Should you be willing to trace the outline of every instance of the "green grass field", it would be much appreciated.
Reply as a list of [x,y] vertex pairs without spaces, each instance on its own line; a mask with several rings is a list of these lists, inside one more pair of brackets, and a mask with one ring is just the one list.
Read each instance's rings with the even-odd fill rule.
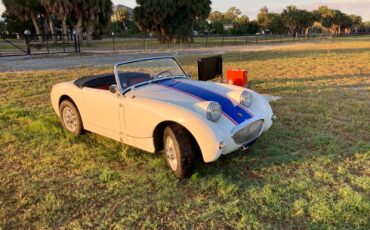
[[[64,132],[49,103],[49,92],[53,84],[85,75],[111,71],[111,67],[101,68],[82,68],[57,71],[0,72],[0,229],[42,229],[46,228],[81,229],[93,228],[106,229],[140,228],[257,229],[271,228],[314,229],[340,228],[345,229],[370,229],[370,39],[354,41],[326,41],[315,44],[301,44],[294,47],[270,51],[243,53],[228,53],[224,55],[225,63],[224,69],[241,68],[250,70],[250,87],[259,92],[284,97],[271,105],[279,119],[268,133],[264,134],[252,148],[226,156],[209,165],[199,164],[194,175],[188,180],[177,180],[166,165],[163,156],[146,153],[90,133],[77,138]],[[188,72],[196,73],[196,57],[188,57],[180,60]]]
[[[216,35],[207,37],[203,36],[199,37],[194,37],[194,43],[182,43],[160,44],[158,40],[154,37],[149,37],[147,34],[146,37],[129,38],[119,37],[115,37],[115,41],[114,46],[116,50],[133,49],[141,49],[145,50],[160,49],[171,49],[178,48],[176,49],[197,48],[215,47],[230,46],[240,46],[263,45],[270,45],[280,43],[304,42],[309,41],[316,40],[328,39],[330,37],[323,35],[311,35],[309,40],[305,37],[301,36],[297,38],[293,37],[289,37],[285,35],[272,35],[266,36],[262,35],[256,36],[237,36],[227,35],[229,36]],[[94,48],[113,48],[113,39],[109,37],[101,40],[95,40],[90,44],[82,43],[82,50]]]
[[[139,35],[131,38],[119,36],[115,37],[114,42],[115,51],[136,50],[176,49],[197,48],[232,46],[270,45],[281,43],[305,42],[314,40],[316,41],[330,38],[328,37],[330,36],[313,34],[311,35],[309,40],[305,37],[301,35],[297,38],[284,35],[272,35],[266,36],[262,35],[256,36],[252,35],[244,36],[234,36],[230,35],[226,36],[219,35],[194,37],[194,43],[182,43],[160,44],[157,38],[153,37]],[[60,52],[66,50],[68,52],[74,51],[74,41],[68,41],[65,45],[60,39],[55,44],[50,37],[42,46],[36,37],[32,37],[31,46],[31,53],[47,53],[48,48],[52,52]],[[23,53],[20,49],[27,50],[27,47],[24,39],[10,39],[4,40],[0,39],[0,56],[11,53]],[[113,37],[107,37],[100,40],[95,40],[90,43],[83,41],[80,42],[82,52],[85,51],[97,49],[105,49],[108,51],[113,51]],[[357,37],[335,38],[338,39],[352,39],[360,37],[367,39],[367,37],[363,35]],[[19,48],[14,47],[15,44]]]

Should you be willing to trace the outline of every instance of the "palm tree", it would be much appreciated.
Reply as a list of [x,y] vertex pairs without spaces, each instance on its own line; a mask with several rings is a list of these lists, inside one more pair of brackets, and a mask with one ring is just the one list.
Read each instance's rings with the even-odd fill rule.
[[107,21],[106,19],[110,17],[112,13],[112,8],[113,4],[111,0],[84,0],[85,9],[88,9],[86,10],[87,22],[87,40],[88,42],[92,41],[94,32],[95,32],[95,25],[102,22]]
[[82,32],[83,18],[85,10],[84,6],[85,8],[84,0],[70,0],[70,1],[72,8],[72,13],[76,22],[75,28],[76,34],[79,38],[81,38]]
[[45,9],[45,11],[46,17],[49,23],[50,31],[51,32],[52,36],[53,42],[56,43],[56,37],[54,36],[56,34],[55,29],[55,27],[53,17],[55,8],[53,0],[40,0],[40,2]]
[[19,17],[21,20],[26,21],[30,19],[31,19],[32,22],[35,28],[36,32],[39,36],[38,37],[41,43],[42,42],[43,42],[42,32],[39,23],[38,18],[42,10],[42,6],[41,6],[39,1],[37,0],[2,0],[3,3],[6,8],[10,13],[15,15]]
[[[50,30],[52,34],[55,34],[55,27],[53,19],[53,16],[58,16],[62,23],[63,34],[68,34],[67,21],[68,17],[74,17],[76,20],[75,28],[77,36],[81,37],[83,22],[83,20],[86,19],[88,37],[88,41],[91,41],[97,25],[105,25],[109,20],[112,13],[112,8],[113,4],[111,0],[2,0],[3,3],[8,11],[25,21],[32,20],[36,31],[39,36],[40,41],[42,41],[42,31],[39,24],[39,16],[44,15],[48,18]],[[66,39],[65,35],[64,39]]]
[[56,13],[59,17],[62,23],[62,27],[63,39],[66,41],[68,37],[67,36],[68,31],[67,20],[69,15],[70,15],[73,5],[72,2],[74,1],[64,0],[50,0],[55,2],[54,5]]
[[115,21],[116,21],[120,23],[122,29],[125,30],[127,25],[127,22],[129,18],[129,13],[127,9],[125,8],[119,8],[114,14]]

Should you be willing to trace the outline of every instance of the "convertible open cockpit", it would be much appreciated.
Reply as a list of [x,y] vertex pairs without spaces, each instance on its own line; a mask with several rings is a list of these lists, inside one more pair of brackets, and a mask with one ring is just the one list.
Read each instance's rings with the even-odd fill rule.
[[[104,74],[92,76],[89,76],[83,77],[75,81],[74,84],[80,88],[82,88],[86,87],[104,90],[109,90],[110,86],[115,85],[117,84],[116,79],[114,74],[113,73],[111,74]],[[137,72],[127,72],[125,73],[120,73],[119,76],[121,84],[122,89],[126,89],[127,88],[140,83],[145,82],[150,80],[150,75],[145,73]]]

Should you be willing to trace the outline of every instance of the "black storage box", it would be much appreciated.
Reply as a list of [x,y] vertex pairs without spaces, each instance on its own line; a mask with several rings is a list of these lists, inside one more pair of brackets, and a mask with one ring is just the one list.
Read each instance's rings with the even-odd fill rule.
[[210,57],[198,59],[198,79],[201,81],[206,81],[214,79],[223,75],[223,63],[222,56],[213,56],[215,57]]

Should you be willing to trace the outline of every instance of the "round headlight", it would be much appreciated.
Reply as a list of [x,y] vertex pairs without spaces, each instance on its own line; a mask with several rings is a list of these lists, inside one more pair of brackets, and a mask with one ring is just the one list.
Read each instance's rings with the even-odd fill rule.
[[241,104],[247,107],[248,107],[252,104],[253,98],[252,93],[248,92],[249,91],[245,91],[241,94],[240,103]]
[[208,106],[207,111],[207,119],[211,121],[215,122],[220,119],[222,111],[221,105],[219,103],[215,102],[211,102]]

